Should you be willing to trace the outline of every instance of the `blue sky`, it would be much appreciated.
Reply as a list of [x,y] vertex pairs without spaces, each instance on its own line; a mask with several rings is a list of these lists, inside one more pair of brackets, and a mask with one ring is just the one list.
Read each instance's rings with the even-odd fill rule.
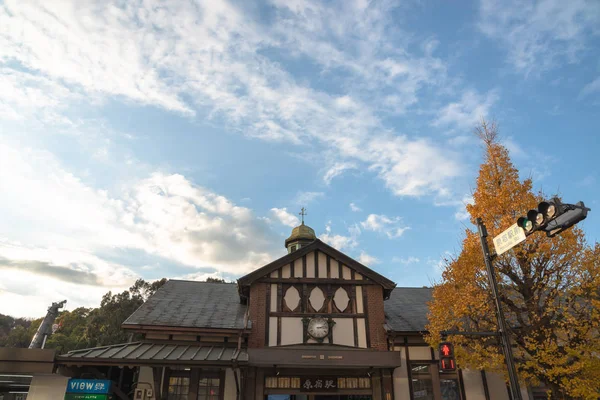
[[[364,0],[329,2],[303,0],[231,1],[30,2],[5,0],[0,8],[0,313],[40,317],[51,302],[68,299],[68,308],[97,305],[103,292],[127,288],[137,277],[203,279],[210,275],[234,279],[286,253],[283,245],[303,205],[309,210],[306,220],[320,238],[404,286],[426,286],[440,279],[440,259],[459,250],[464,229],[470,227],[465,211],[484,151],[472,132],[481,116],[498,120],[503,141],[524,178],[532,175],[536,189],[562,194],[567,202],[583,200],[593,209],[598,208],[598,130],[600,110],[600,4],[595,1],[375,1]],[[592,243],[600,236],[593,212],[582,225]]]

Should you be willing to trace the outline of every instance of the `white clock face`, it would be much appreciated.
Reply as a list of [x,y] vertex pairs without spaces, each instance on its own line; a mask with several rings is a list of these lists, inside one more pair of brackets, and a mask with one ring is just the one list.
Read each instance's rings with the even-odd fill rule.
[[309,321],[308,327],[308,333],[314,338],[321,339],[327,336],[329,329],[328,321],[323,318],[314,318]]

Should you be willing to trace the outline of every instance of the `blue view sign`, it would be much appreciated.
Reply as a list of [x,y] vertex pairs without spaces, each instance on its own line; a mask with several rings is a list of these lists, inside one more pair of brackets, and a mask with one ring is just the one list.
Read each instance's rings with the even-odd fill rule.
[[110,393],[111,380],[78,379],[69,379],[67,386],[67,393],[74,393],[97,394],[106,394]]

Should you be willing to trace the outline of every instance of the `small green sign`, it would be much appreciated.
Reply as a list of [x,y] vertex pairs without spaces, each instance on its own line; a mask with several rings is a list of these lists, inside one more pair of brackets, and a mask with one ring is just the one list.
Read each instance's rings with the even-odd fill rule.
[[112,395],[104,394],[92,394],[72,393],[68,393],[66,394],[65,395],[64,400],[110,400],[112,399]]

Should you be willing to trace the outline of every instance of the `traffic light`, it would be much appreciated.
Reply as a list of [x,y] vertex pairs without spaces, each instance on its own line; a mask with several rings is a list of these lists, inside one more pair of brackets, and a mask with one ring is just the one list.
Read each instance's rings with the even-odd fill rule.
[[439,344],[440,367],[440,372],[451,372],[456,370],[456,364],[454,356],[454,351],[453,344],[449,342],[443,342]]
[[580,202],[576,204],[563,204],[557,197],[553,199],[539,203],[538,208],[533,210],[529,210],[526,217],[522,217],[518,218],[517,223],[519,227],[523,228],[526,236],[536,231],[542,230],[545,231],[548,237],[553,237],[579,222],[587,217],[587,212],[591,210],[585,207],[584,203]]

